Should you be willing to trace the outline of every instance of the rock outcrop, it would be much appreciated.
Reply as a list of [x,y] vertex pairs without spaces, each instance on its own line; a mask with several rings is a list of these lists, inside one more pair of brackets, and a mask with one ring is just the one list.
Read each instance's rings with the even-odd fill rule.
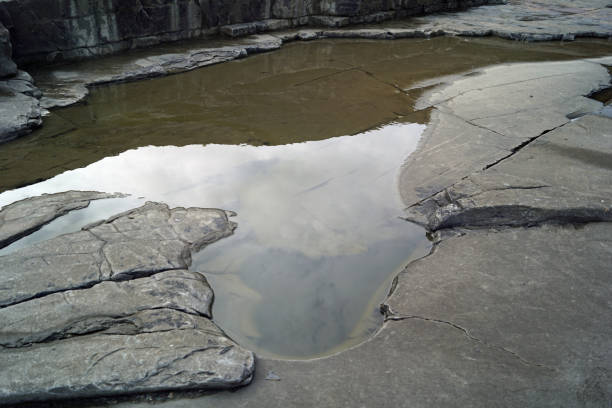
[[[186,269],[191,263],[190,253],[232,233],[235,226],[221,209],[169,208],[165,205],[150,202],[141,207],[86,227],[81,231],[64,235],[0,257],[0,367],[0,399],[2,403],[105,396],[129,393],[177,390],[229,388],[249,384],[254,372],[254,355],[235,344],[210,320],[213,294],[204,276]],[[35,225],[109,195],[89,192],[68,192],[33,198],[9,206],[5,209],[15,225],[22,227],[24,236]]]
[[19,70],[15,76],[0,79],[0,143],[6,142],[11,140],[31,133],[33,129],[42,125],[42,110],[40,106],[40,100],[42,93],[34,85],[32,77],[26,72]]
[[193,38],[218,32],[221,27],[223,32],[233,36],[309,24],[335,26],[341,26],[353,23],[378,21],[395,17],[458,9],[493,2],[489,0],[441,0],[385,1],[337,0],[327,1],[277,0],[265,2],[249,0],[232,1],[218,0],[201,1],[193,0],[175,0],[162,2],[150,0],[96,0],[87,2],[66,0],[5,0],[0,3],[0,20],[11,32],[14,59],[19,63],[80,58],[107,54],[130,48],[150,45],[165,41]]
[[426,204],[422,201],[428,199],[434,200],[434,196],[474,172],[487,168],[508,157],[538,136],[571,122],[578,115],[601,110],[602,103],[584,96],[610,85],[610,75],[604,66],[594,62],[607,63],[609,59],[494,66],[455,80],[452,84],[443,84],[426,93],[417,104],[418,109],[432,108],[431,121],[422,143],[414,154],[409,157],[403,167],[400,176],[400,191],[406,206],[416,208]]
[[9,31],[0,22],[0,78],[11,76],[17,74],[17,68],[16,64],[12,61],[12,45],[10,39]]
[[0,249],[19,239],[39,229],[46,224],[70,211],[85,208],[93,200],[117,197],[122,195],[96,192],[72,191],[55,194],[46,194],[21,200],[3,207],[0,210]]

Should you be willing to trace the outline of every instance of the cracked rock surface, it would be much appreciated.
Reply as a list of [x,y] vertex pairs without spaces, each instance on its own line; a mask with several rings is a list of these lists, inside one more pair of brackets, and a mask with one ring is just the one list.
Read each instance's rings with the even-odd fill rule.
[[473,173],[442,191],[408,209],[408,218],[426,226],[430,230],[455,227],[526,226],[550,222],[575,222],[612,221],[612,187],[610,183],[612,176],[612,119],[595,115],[586,115],[543,135],[510,157],[483,171]]
[[33,129],[42,125],[42,112],[39,99],[42,95],[41,91],[35,86],[32,78],[26,71],[18,71],[15,75],[2,78],[0,78],[0,144],[25,135],[31,133]]
[[235,226],[222,210],[190,208],[186,209],[181,208],[169,209],[166,205],[149,202],[143,206],[98,223],[84,227],[81,231],[60,236],[11,253],[0,258],[0,268],[3,284],[0,288],[0,306],[6,306],[51,293],[72,289],[87,287],[106,280],[125,280],[169,270],[187,268],[191,261],[190,251],[202,248],[206,245],[231,234]]
[[[194,208],[169,208],[163,204],[149,202],[141,207],[85,227],[80,231],[63,235],[0,257],[0,402],[7,403],[65,398],[96,397],[126,393],[234,387],[250,383],[254,369],[254,355],[231,341],[210,319],[213,293],[202,274],[186,270],[191,262],[191,253],[232,233],[235,227],[223,210]],[[90,200],[112,196],[93,192],[67,192],[27,199],[4,208],[3,213],[26,231],[30,226],[29,219],[48,221],[70,210],[86,206]]]
[[[558,73],[545,87],[529,84],[530,63],[504,67],[509,74],[520,72],[527,81],[522,82],[483,73],[476,77],[484,87],[460,88],[473,77],[437,87],[420,101],[425,105],[446,91],[456,103],[432,116],[431,132],[411,159],[434,163],[434,158],[453,160],[440,192],[429,195],[418,186],[432,187],[417,171],[400,182],[411,214],[431,229],[436,242],[431,254],[408,265],[394,281],[389,298],[380,307],[386,318],[382,329],[367,342],[329,357],[307,361],[260,360],[252,386],[233,392],[200,397],[196,404],[203,407],[363,406],[460,407],[609,407],[612,403],[612,273],[612,239],[610,173],[612,119],[599,114],[602,104],[580,96],[606,84],[609,79],[601,64],[608,64],[608,59],[573,62],[566,67],[541,63],[543,77],[548,66]],[[490,98],[492,131],[467,123],[470,99],[462,96],[487,92],[495,86],[497,99],[509,101],[507,110]],[[526,110],[539,108],[531,104],[532,97],[548,105],[539,112],[538,119],[524,116]],[[190,407],[194,401],[177,399],[161,403],[164,408]],[[505,127],[508,123],[520,124],[521,133]],[[579,80],[565,74],[574,70],[583,74]],[[439,126],[441,115],[448,119],[447,126]],[[548,89],[553,88],[564,100],[557,99]],[[463,117],[452,112],[450,108],[461,110]],[[520,102],[529,109],[515,109]],[[118,404],[133,407],[145,404]],[[445,178],[445,170],[435,176]],[[488,107],[480,105],[486,115]],[[443,146],[450,150],[446,157]]]
[[439,192],[472,173],[487,167],[507,157],[534,138],[546,132],[569,123],[572,116],[597,111],[603,107],[602,103],[583,96],[609,85],[610,75],[605,67],[591,60],[578,61],[503,65],[486,68],[473,74],[457,79],[450,85],[440,85],[427,93],[416,105],[420,108],[433,108],[431,120],[422,143],[414,154],[409,157],[402,169],[400,176],[400,193],[405,204],[409,207]]
[[[376,336],[362,345],[328,358],[297,362],[261,359],[253,385],[234,393],[206,396],[198,400],[198,406],[209,407],[241,406],[272,407],[309,405],[330,407],[337,406],[429,407],[433,406],[488,407],[499,403],[509,407],[607,407],[612,399],[610,376],[612,372],[610,300],[612,293],[612,278],[608,266],[612,260],[612,223],[593,223],[581,227],[561,226],[474,231],[443,240],[430,255],[409,265],[398,277],[393,293],[384,306],[387,316],[386,323]],[[164,407],[188,407],[193,401],[177,400],[164,403]],[[273,372],[280,380],[266,380],[267,372]]]
[[120,195],[96,192],[76,191],[71,191],[67,192],[54,194],[47,194],[18,201],[0,208],[0,249],[19,239],[39,229],[44,225],[70,211],[87,207],[92,200],[117,197]]

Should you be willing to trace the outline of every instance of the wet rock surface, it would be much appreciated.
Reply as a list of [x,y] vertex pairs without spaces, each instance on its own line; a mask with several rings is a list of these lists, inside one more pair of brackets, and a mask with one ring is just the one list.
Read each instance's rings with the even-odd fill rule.
[[[400,274],[392,296],[385,306],[387,317],[385,325],[375,337],[359,346],[328,358],[306,361],[278,361],[260,358],[255,379],[251,385],[234,393],[221,393],[196,399],[199,407],[231,407],[235,406],[274,407],[310,405],[330,407],[359,405],[388,407],[413,406],[489,407],[498,404],[510,407],[607,407],[612,399],[609,377],[612,370],[610,347],[610,277],[608,265],[612,260],[609,239],[612,228],[609,223],[595,223],[578,228],[571,226],[549,226],[492,231],[482,230],[446,239],[427,257],[413,263]],[[178,399],[162,403],[162,407],[189,407],[197,402]],[[118,406],[144,407],[148,404],[119,404]]]
[[400,191],[405,204],[410,207],[424,199],[440,192],[452,184],[474,172],[488,167],[509,156],[523,145],[543,134],[571,122],[570,117],[588,112],[595,112],[602,108],[602,103],[584,96],[609,85],[610,76],[605,66],[587,60],[579,61],[508,65],[491,67],[456,80],[450,85],[442,85],[428,92],[417,103],[417,108],[432,108],[432,118],[423,143],[404,165],[400,177]]
[[0,22],[12,31],[13,53],[18,62],[34,62],[91,57],[167,41],[194,38],[221,31],[230,35],[242,35],[308,24],[320,24],[338,26],[353,23],[373,22],[394,17],[452,10],[489,3],[487,0],[460,0],[451,2],[442,0],[368,2],[364,1],[319,1],[277,0],[265,2],[256,2],[245,0],[230,2],[218,0],[202,2],[190,0],[177,0],[162,2],[148,0],[75,2],[64,0],[6,0],[0,3]]
[[0,209],[0,248],[4,247],[17,240],[37,230],[54,219],[63,215],[70,211],[87,207],[91,200],[95,200],[116,197],[119,195],[96,192],[71,191],[58,194],[48,194],[22,200],[5,206]]
[[0,22],[0,78],[15,75],[17,72],[17,68],[16,64],[12,61],[12,45],[10,39],[9,31]]
[[[515,407],[608,407],[612,401],[612,359],[610,337],[612,275],[608,272],[612,254],[610,212],[612,193],[609,187],[612,119],[596,113],[602,106],[579,100],[595,112],[577,115],[573,121],[563,119],[568,106],[552,101],[558,112],[540,112],[540,120],[526,121],[521,110],[493,117],[489,126],[520,122],[526,143],[516,134],[501,135],[487,129],[489,138],[475,131],[458,138],[445,127],[434,127],[428,138],[445,137],[437,141],[446,144],[452,156],[454,144],[487,142],[494,146],[505,140],[508,154],[494,160],[482,171],[479,154],[463,153],[456,165],[467,173],[456,173],[454,182],[442,192],[420,201],[407,210],[411,217],[418,217],[434,232],[435,244],[431,254],[408,265],[393,283],[390,296],[381,307],[387,321],[373,339],[331,357],[308,361],[279,361],[261,358],[253,385],[234,393],[222,393],[198,398],[197,405],[220,407],[247,404],[251,406],[355,406],[464,406],[487,407],[497,404]],[[500,84],[498,96],[521,99],[528,107],[530,98],[546,98],[548,89],[530,86],[510,92]],[[595,69],[584,76],[596,81],[604,59],[580,62]],[[563,91],[565,75],[558,75],[552,84],[572,103],[572,93]],[[178,399],[164,402],[163,407],[188,407],[194,401]],[[404,177],[401,187],[407,190],[426,182],[417,175],[413,185]],[[554,130],[544,132],[540,129],[547,120],[561,120]],[[420,101],[425,103],[433,94],[454,88],[442,85]],[[522,64],[506,67],[520,72],[532,64]],[[428,148],[415,152],[413,158],[427,157]],[[460,129],[466,121],[462,117],[452,115]],[[414,191],[404,197],[416,197],[423,192]],[[487,74],[480,74],[481,83],[487,84]]]
[[496,165],[484,171],[473,173],[439,193],[409,209],[410,218],[425,225],[431,230],[456,227],[527,226],[550,222],[566,223],[577,222],[612,221],[612,190],[608,182],[612,176],[612,119],[602,116],[588,115],[579,118],[539,137],[527,146]]
[[[221,210],[193,208],[169,208],[165,205],[150,202],[141,207],[86,227],[81,231],[60,236],[0,257],[1,299],[0,322],[0,398],[3,403],[69,398],[91,397],[160,390],[226,388],[248,384],[253,374],[254,356],[231,341],[210,319],[213,293],[202,274],[186,271],[191,262],[190,253],[231,234],[235,226]],[[28,219],[32,217],[47,221],[70,210],[86,206],[91,199],[107,198],[112,195],[90,192],[68,192],[26,199],[3,209],[13,222],[27,231],[31,224]]]
[[231,234],[236,225],[227,219],[225,212],[220,210],[184,209],[180,208],[170,210],[165,204],[148,203],[141,207],[94,225],[85,227],[79,232],[63,235],[11,253],[0,258],[0,269],[3,273],[3,285],[0,289],[0,306],[6,306],[51,293],[90,286],[106,280],[126,280],[168,270],[188,268],[191,260],[190,252]]
[[[606,7],[605,1],[572,3],[563,0],[558,0],[544,5],[534,1],[513,2],[505,5],[493,5],[474,8],[462,12],[434,15],[412,19],[386,22],[379,25],[356,28],[311,28],[282,30],[288,26],[277,22],[282,20],[266,20],[265,30],[260,22],[225,27],[221,30],[233,36],[250,35],[244,40],[222,42],[215,46],[184,46],[180,52],[166,53],[161,51],[159,55],[128,58],[123,62],[104,72],[96,72],[95,68],[77,75],[58,69],[51,78],[41,78],[44,96],[41,103],[44,108],[70,105],[81,100],[88,95],[87,87],[108,83],[130,81],[172,74],[280,48],[284,43],[329,38],[393,39],[408,38],[426,38],[443,35],[464,36],[497,36],[503,38],[532,41],[559,40],[572,40],[579,37],[594,37],[607,38],[612,36],[612,9]],[[548,22],[551,30],[540,28],[542,21]],[[542,14],[544,10],[555,10],[552,14]],[[317,24],[335,27],[337,23]],[[275,31],[268,34],[256,34],[264,31]]]
[[42,117],[43,111],[40,106],[41,91],[35,86],[32,77],[24,71],[19,71],[13,76],[5,77],[0,79],[0,143],[6,142],[21,136],[31,133],[33,129],[42,125]]

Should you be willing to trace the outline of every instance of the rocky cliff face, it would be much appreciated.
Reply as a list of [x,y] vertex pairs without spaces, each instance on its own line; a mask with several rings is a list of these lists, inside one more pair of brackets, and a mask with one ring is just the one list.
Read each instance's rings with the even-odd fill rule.
[[[309,24],[339,26],[353,23],[366,22],[444,10],[454,10],[460,8],[494,2],[490,0],[239,0],[233,1],[219,0],[0,0],[0,20],[10,32],[14,59],[20,63],[80,58],[107,54],[126,49],[168,41],[192,38],[218,32],[221,26],[258,23],[239,30],[230,29],[223,32],[233,35],[248,34],[254,32]],[[0,28],[0,46],[5,37]]]
[[8,31],[0,22],[0,78],[17,74],[17,68],[16,64],[12,61],[11,57],[12,53],[12,49]]

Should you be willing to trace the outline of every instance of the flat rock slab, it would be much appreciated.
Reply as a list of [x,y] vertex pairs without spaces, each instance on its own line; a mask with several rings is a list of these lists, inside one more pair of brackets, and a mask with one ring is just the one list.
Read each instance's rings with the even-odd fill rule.
[[95,397],[131,393],[169,390],[214,389],[235,387],[247,384],[251,381],[254,368],[254,355],[238,346],[230,340],[208,319],[171,310],[153,310],[136,314],[119,321],[117,325],[103,332],[15,349],[4,349],[0,354],[0,398],[3,403],[57,399]]
[[19,239],[36,231],[46,224],[70,211],[87,207],[91,201],[101,199],[117,197],[122,195],[97,192],[77,191],[71,191],[55,194],[49,194],[28,198],[5,206],[0,209],[0,249]]
[[232,234],[236,224],[229,221],[225,212],[217,209],[181,208],[169,209],[166,205],[148,202],[142,207],[132,210],[96,224],[84,227],[82,231],[60,236],[11,253],[0,258],[0,278],[3,284],[0,288],[0,306],[6,306],[51,293],[79,288],[89,287],[106,280],[120,281],[175,269],[186,269],[191,263],[191,251],[196,251],[217,240]]
[[510,157],[483,171],[473,173],[432,197],[408,209],[408,217],[432,230],[456,227],[527,226],[548,222],[564,223],[571,222],[612,221],[612,187],[610,183],[612,176],[612,119],[602,116],[586,115],[543,135]]
[[554,0],[550,1],[529,0],[509,1],[500,5],[474,8],[462,13],[432,15],[419,19],[431,30],[440,29],[448,34],[463,35],[494,35],[504,38],[527,41],[571,40],[577,37],[594,37],[609,38],[612,33],[612,10],[609,6],[609,0]]
[[88,289],[71,290],[55,293],[0,309],[0,345],[6,347],[20,347],[28,344],[80,335],[107,329],[125,320],[124,318],[143,310],[170,309],[210,318],[213,294],[205,278],[200,274],[182,270],[174,270],[159,273],[149,277],[119,282],[109,281],[100,283]]
[[513,64],[489,67],[458,79],[449,84],[443,84],[426,93],[417,103],[417,107],[433,109],[430,123],[419,147],[406,161],[400,173],[400,190],[404,203],[409,207],[442,191],[462,178],[476,171],[484,169],[509,156],[524,144],[546,132],[570,122],[570,117],[600,110],[603,104],[584,96],[609,85],[610,79],[609,71],[601,65],[583,59],[583,61]]
[[196,46],[178,49],[174,52],[152,53],[146,57],[141,54],[137,57],[126,56],[123,61],[101,69],[93,63],[86,65],[88,69],[75,71],[68,67],[37,75],[37,82],[43,91],[44,95],[41,99],[41,107],[47,108],[67,106],[82,100],[89,94],[88,87],[114,83],[133,81],[174,74],[245,57],[249,55],[281,48],[282,40],[274,36],[268,35],[254,35],[247,38],[216,46]]
[[[194,208],[170,208],[163,204],[148,202],[143,206],[86,227],[81,231],[63,235],[0,257],[0,402],[5,403],[96,397],[154,391],[230,388],[248,384],[254,373],[254,354],[233,343],[210,319],[213,293],[203,275],[185,270],[191,262],[191,253],[232,233],[235,227],[223,210]],[[31,228],[24,220],[37,217],[46,220],[87,205],[90,200],[110,196],[103,193],[73,191],[27,199],[5,207],[3,214],[23,228]]]

